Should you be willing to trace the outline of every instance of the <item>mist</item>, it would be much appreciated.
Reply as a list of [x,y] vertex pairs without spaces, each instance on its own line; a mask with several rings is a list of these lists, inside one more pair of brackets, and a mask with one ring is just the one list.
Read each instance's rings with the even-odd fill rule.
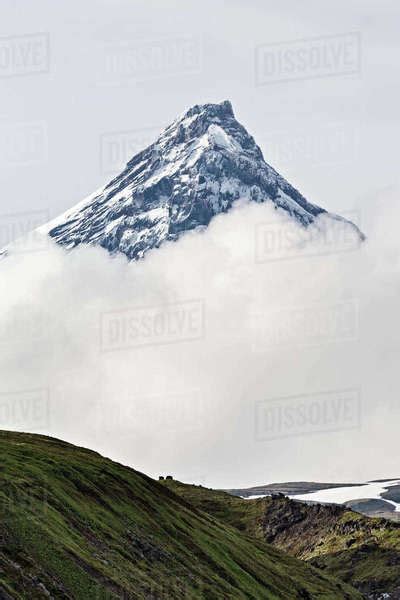
[[81,246],[69,252],[37,233],[17,243],[0,263],[2,290],[0,301],[0,428],[52,435],[92,449],[155,477],[170,474],[179,479],[221,488],[290,480],[357,481],[398,475],[396,437],[399,344],[398,339],[399,256],[397,191],[385,190],[364,200],[370,219],[363,224],[360,210],[344,215],[359,224],[368,238],[362,244],[353,227],[323,216],[306,231],[284,213],[270,205],[238,202],[229,213],[216,216],[205,231],[187,233],[177,242],[166,243],[147,254],[144,260],[129,263],[123,256],[110,257],[102,248]]

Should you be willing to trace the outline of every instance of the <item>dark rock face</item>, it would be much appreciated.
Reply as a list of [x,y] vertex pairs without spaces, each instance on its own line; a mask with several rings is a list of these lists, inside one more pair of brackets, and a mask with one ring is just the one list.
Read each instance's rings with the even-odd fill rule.
[[307,226],[326,210],[310,203],[268,164],[264,160],[261,150],[242,125],[235,119],[230,102],[226,101],[219,104],[196,105],[167,127],[155,142],[130,160],[123,172],[98,192],[42,229],[64,247],[72,248],[80,244],[100,245],[113,254],[121,251],[130,259],[140,259],[148,250],[158,247],[164,240],[176,240],[185,231],[206,227],[215,215],[229,210],[235,200],[242,199],[258,202],[272,202],[276,208],[286,211],[303,226]]
[[[276,497],[266,498],[266,509],[262,527],[267,542],[288,545],[293,553],[297,547],[296,553],[310,548],[316,538],[320,538],[335,526],[346,509],[338,505],[306,504],[302,502],[290,499],[284,496],[280,498]],[[301,547],[305,542],[305,548]]]
[[399,484],[391,486],[386,492],[384,492],[381,496],[382,498],[388,500],[396,502],[400,502],[400,486]]
[[327,504],[308,504],[286,497],[275,497],[264,498],[265,510],[260,526],[265,540],[290,554],[307,561],[316,567],[336,575],[356,588],[369,600],[391,600],[399,598],[400,584],[400,549],[399,545],[400,525],[382,518],[370,518],[354,513],[344,506]]
[[346,502],[345,505],[349,508],[363,514],[370,515],[386,513],[394,513],[395,509],[394,505],[389,503],[384,500],[378,499],[360,499]]

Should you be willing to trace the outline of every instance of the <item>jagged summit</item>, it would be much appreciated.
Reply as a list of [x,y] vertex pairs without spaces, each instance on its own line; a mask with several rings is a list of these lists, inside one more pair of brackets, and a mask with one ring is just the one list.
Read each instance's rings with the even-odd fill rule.
[[192,116],[198,114],[202,113],[206,113],[210,118],[214,117],[219,118],[234,117],[233,107],[229,100],[225,100],[219,103],[209,103],[201,105],[195,105],[190,108],[183,113],[177,120],[178,121],[183,118]]
[[112,253],[122,252],[130,259],[137,259],[166,240],[175,240],[186,231],[207,226],[214,215],[228,211],[235,200],[242,199],[258,202],[272,201],[276,207],[284,210],[304,226],[311,224],[325,210],[310,203],[266,162],[254,139],[236,119],[230,101],[215,104],[195,105],[184,113],[162,132],[155,142],[132,158],[121,173],[109,183],[73,208],[41,229],[66,248],[72,248],[80,244],[93,244],[102,246]]

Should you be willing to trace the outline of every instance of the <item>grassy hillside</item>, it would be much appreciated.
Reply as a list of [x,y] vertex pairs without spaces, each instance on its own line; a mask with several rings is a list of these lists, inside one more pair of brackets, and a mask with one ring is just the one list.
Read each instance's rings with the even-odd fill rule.
[[258,539],[263,539],[281,549],[351,583],[369,598],[382,598],[381,594],[390,592],[389,598],[400,598],[400,525],[384,519],[369,518],[340,506],[314,504],[310,505],[283,497],[270,497],[253,500],[244,500],[221,491],[188,485],[173,481],[168,481],[163,484],[199,508],[208,512],[223,521]]
[[164,480],[161,483],[176,494],[183,498],[193,506],[215,517],[219,520],[230,525],[251,536],[262,540],[264,537],[263,525],[267,498],[263,498],[252,500],[246,500],[219,490],[215,490],[201,486],[185,484],[175,480]]
[[6,432],[0,432],[0,598],[22,599],[55,598],[84,600],[139,599],[273,599],[334,600],[359,598],[358,593],[343,584],[264,543],[240,534],[236,529],[191,506],[168,488],[133,470],[106,459],[94,452],[41,436]]

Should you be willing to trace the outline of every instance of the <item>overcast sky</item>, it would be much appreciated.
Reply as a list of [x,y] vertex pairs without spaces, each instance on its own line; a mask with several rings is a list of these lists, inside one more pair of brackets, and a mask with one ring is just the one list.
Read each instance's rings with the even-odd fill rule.
[[[400,7],[396,1],[338,1],[322,5],[318,0],[271,2],[264,0],[206,0],[202,2],[170,0],[94,0],[68,2],[3,0],[1,4],[1,36],[29,36],[23,40],[2,40],[0,56],[1,94],[0,127],[7,132],[0,144],[1,213],[31,210],[47,210],[53,216],[74,204],[105,182],[133,150],[150,141],[160,129],[192,104],[231,99],[238,119],[248,128],[264,151],[265,158],[309,199],[326,208],[338,211],[366,206],[365,195],[398,180],[399,39]],[[284,72],[263,71],[265,56],[292,48],[295,40],[302,40],[302,48],[307,52],[313,44],[318,57],[338,55],[335,63],[326,69],[306,65],[304,73],[296,64],[293,81],[285,81]],[[30,34],[48,34],[48,51],[40,47],[40,37],[29,38]],[[24,70],[15,65],[23,59],[25,49],[27,59]],[[339,53],[349,51],[346,61]],[[30,63],[32,49],[37,53]]]
[[[259,143],[267,160],[312,202],[356,220],[369,239],[364,255],[339,235],[339,251],[326,258],[323,243],[316,241],[301,261],[253,262],[254,227],[263,222],[264,207],[223,217],[200,241],[192,237],[181,246],[164,248],[141,266],[112,265],[105,254],[85,250],[70,261],[56,248],[45,261],[28,254],[5,267],[7,293],[1,296],[0,340],[3,344],[0,418],[15,405],[9,393],[49,388],[52,396],[51,420],[45,419],[45,431],[95,448],[156,476],[160,468],[191,480],[198,479],[216,486],[248,485],[283,479],[354,479],[397,476],[398,304],[399,283],[398,186],[400,7],[395,1],[313,1],[217,0],[200,2],[169,0],[94,0],[68,2],[3,0],[0,9],[0,183],[1,187],[0,248],[13,237],[71,207],[106,182],[165,126],[192,104],[230,99],[237,117]],[[193,344],[103,355],[94,331],[104,310],[118,310],[129,300],[135,305],[152,305],[171,299],[203,298],[208,306],[208,338]],[[165,389],[171,405],[179,405],[182,393],[207,410],[207,436],[183,432],[181,444],[175,443],[177,432],[145,412],[139,428],[131,398],[164,403]],[[277,423],[286,407],[299,411],[305,406],[332,412],[318,417],[316,425],[295,430]],[[266,341],[256,337],[267,313]],[[131,370],[132,355],[142,368],[140,378]],[[202,421],[203,414],[195,411],[189,418]],[[38,330],[44,313],[46,332]],[[37,400],[28,397],[31,412]],[[32,330],[24,332],[24,318]],[[154,429],[147,428],[149,415]]]

